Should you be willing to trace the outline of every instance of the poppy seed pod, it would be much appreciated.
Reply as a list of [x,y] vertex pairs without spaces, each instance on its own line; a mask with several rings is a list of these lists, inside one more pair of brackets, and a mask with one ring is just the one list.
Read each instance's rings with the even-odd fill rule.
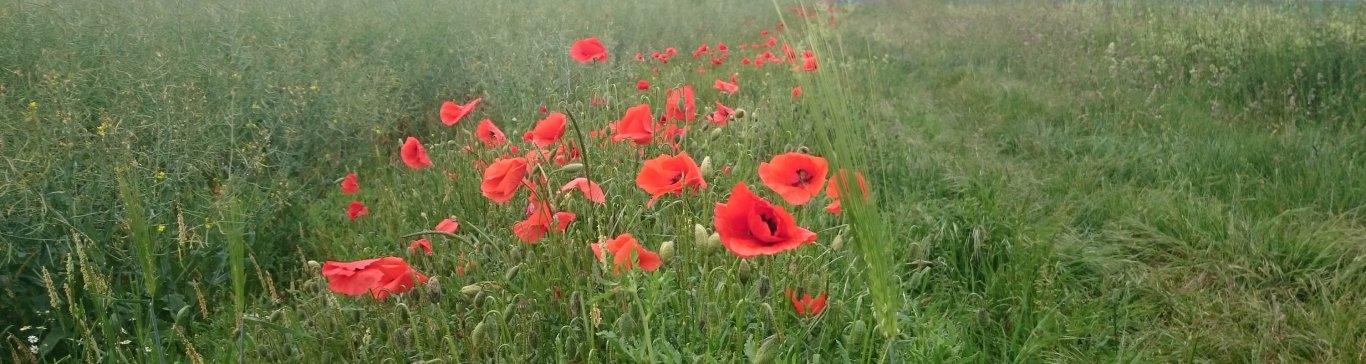
[[667,260],[674,256],[675,250],[675,243],[672,241],[666,241],[660,245],[658,256],[662,260]]
[[484,321],[480,321],[474,328],[471,333],[471,341],[478,342],[482,341],[483,335],[486,330],[486,325]]
[[734,113],[733,116],[735,119],[741,119],[745,118],[747,114],[746,110],[740,108],[736,108]]
[[439,281],[438,277],[431,277],[428,282],[424,287],[428,296],[433,300],[439,300],[443,292],[442,286]]
[[511,282],[517,275],[523,264],[519,264],[514,266],[507,271],[503,277],[503,281],[506,283]]

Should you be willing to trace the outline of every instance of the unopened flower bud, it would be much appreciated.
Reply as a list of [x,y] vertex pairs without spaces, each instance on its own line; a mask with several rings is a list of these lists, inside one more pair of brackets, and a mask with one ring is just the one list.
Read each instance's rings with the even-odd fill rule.
[[736,119],[741,119],[746,117],[747,113],[744,109],[738,108],[734,110],[733,117]]
[[584,169],[584,165],[581,163],[571,163],[565,165],[558,170],[560,172],[572,173],[576,173]]
[[720,238],[719,233],[712,233],[707,240],[706,247],[709,249],[715,249],[721,247],[722,243]]
[[843,235],[837,235],[833,240],[829,246],[829,250],[841,250],[844,244],[845,240]]
[[477,284],[471,284],[461,288],[461,293],[472,298],[482,292],[482,287]]
[[[711,174],[712,168],[712,162],[710,156],[705,156],[702,161],[700,166],[700,170],[703,176],[707,176]],[[715,129],[718,130],[720,129]]]
[[321,264],[318,262],[314,260],[310,260],[306,262],[307,266],[311,268],[312,269],[321,269]]
[[675,252],[675,243],[672,241],[666,241],[660,245],[658,254],[661,260],[667,260],[673,256]]
[[741,261],[737,270],[737,275],[741,282],[746,283],[750,281],[752,268],[748,260],[741,260]]
[[708,238],[708,233],[707,229],[703,226],[699,224],[694,224],[694,239],[695,244],[706,246]]

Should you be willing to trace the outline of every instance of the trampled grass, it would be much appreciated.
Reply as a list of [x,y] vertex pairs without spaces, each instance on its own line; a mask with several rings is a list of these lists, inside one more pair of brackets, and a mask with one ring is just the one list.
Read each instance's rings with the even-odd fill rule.
[[[249,1],[212,5],[165,1],[21,1],[0,8],[0,217],[0,362],[1335,362],[1366,362],[1366,183],[1366,7],[1349,3],[1300,5],[1091,2],[966,3],[886,2],[805,4],[812,16],[797,14],[790,2],[469,2]],[[732,200],[737,181],[786,211],[818,239],[794,249],[742,259],[713,237],[716,204]],[[830,214],[824,193],[800,207],[789,204],[759,179],[760,164],[789,151],[810,154],[867,177],[872,199],[842,198],[843,214]],[[693,86],[698,119],[673,143],[610,142],[605,130],[638,103],[663,116],[670,87]],[[393,256],[430,279],[382,299],[330,290],[324,264]],[[699,162],[707,187],[652,199],[635,181],[647,160],[684,151]],[[493,203],[479,184],[498,157],[540,158],[508,203]],[[644,249],[628,257],[662,256],[658,270],[626,269],[596,259],[588,245],[630,232]],[[547,115],[540,108],[570,116],[560,145],[579,146],[578,159],[557,161],[554,145],[543,155],[521,137]],[[514,227],[527,220],[532,192],[551,209],[576,215],[566,228],[525,244]],[[820,65],[814,72],[792,70],[802,61],[757,66],[739,61],[784,45],[813,52]],[[568,56],[570,44],[592,35],[603,41],[607,62],[582,64]],[[433,166],[417,171],[406,166],[399,149],[408,136],[421,140]],[[520,149],[486,148],[474,131],[487,117]],[[602,186],[603,205],[559,187],[580,176]],[[483,100],[453,127],[440,122],[441,104]],[[722,127],[705,120],[718,101],[741,112]],[[817,315],[787,292],[828,296]],[[729,95],[711,86],[734,75],[740,91]],[[446,217],[460,222],[454,235],[431,231]],[[360,192],[342,193],[342,177],[355,172]],[[718,41],[731,47],[722,65],[711,64]],[[369,212],[352,220],[346,211],[358,200]],[[670,47],[678,49],[667,64],[650,56]],[[409,249],[421,237],[431,242],[432,254]],[[712,55],[691,54],[706,42]]]

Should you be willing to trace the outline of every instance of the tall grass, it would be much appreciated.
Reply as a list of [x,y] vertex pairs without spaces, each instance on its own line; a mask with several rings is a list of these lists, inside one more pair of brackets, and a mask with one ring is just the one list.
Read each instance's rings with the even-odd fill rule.
[[[1179,4],[1122,1],[993,3],[883,2],[839,6],[838,25],[796,17],[787,2],[467,2],[251,1],[212,5],[165,1],[23,1],[0,9],[0,218],[1,359],[17,362],[538,361],[865,362],[1344,362],[1363,361],[1366,227],[1362,223],[1366,85],[1366,8],[1357,5]],[[472,162],[487,155],[460,152],[478,118],[490,117],[514,138],[536,121],[540,105],[573,115],[569,136],[579,143],[635,103],[662,104],[665,88],[687,83],[698,89],[700,107],[718,99],[748,114],[724,128],[699,126],[684,136],[681,149],[710,161],[709,188],[687,198],[664,197],[651,209],[632,181],[642,159],[673,151],[664,146],[585,148],[582,170],[545,167],[535,172],[557,183],[579,175],[602,183],[609,195],[605,207],[557,196],[557,205],[580,213],[572,228],[533,245],[518,243],[507,228],[524,216],[480,197]],[[845,199],[840,217],[811,206],[791,208],[798,221],[819,233],[819,242],[782,255],[741,261],[709,241],[712,206],[739,180],[757,188],[756,163],[793,150],[807,150],[869,177],[873,200]],[[316,262],[400,255],[435,280],[411,292],[381,301],[334,294]],[[697,73],[688,53],[701,42],[751,43],[781,20],[788,25],[783,41],[821,56],[819,73],[726,66]],[[658,273],[616,275],[584,249],[588,243],[631,231],[652,251],[671,241],[677,248]],[[605,40],[612,58],[606,65],[579,65],[563,54],[570,41],[593,34]],[[397,162],[398,141],[409,135],[427,142],[437,168],[414,173]],[[440,102],[484,97],[478,112],[451,129],[436,122]],[[827,292],[831,300],[820,316],[796,315],[783,290]],[[679,48],[672,67],[633,62],[635,51]],[[725,97],[706,86],[737,72],[743,92]],[[352,170],[361,176],[362,193],[342,197],[335,181]],[[449,214],[462,222],[454,236],[423,233]],[[433,240],[436,255],[407,254],[414,233]],[[349,222],[343,212],[352,199],[369,204],[371,215]],[[655,84],[647,93],[631,88],[642,77]]]

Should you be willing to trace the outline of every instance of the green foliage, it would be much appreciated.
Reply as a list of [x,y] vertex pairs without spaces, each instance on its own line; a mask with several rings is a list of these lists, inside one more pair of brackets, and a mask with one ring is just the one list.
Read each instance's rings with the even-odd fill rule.
[[[839,26],[795,16],[784,2],[459,2],[453,3],[249,0],[217,5],[167,1],[23,1],[0,10],[0,218],[0,361],[407,362],[739,362],[1343,362],[1366,361],[1366,225],[1362,225],[1366,168],[1366,7],[1356,5],[1178,4],[1112,1],[978,4],[892,1],[839,5]],[[681,150],[711,161],[707,189],[686,197],[665,196],[651,209],[633,179],[642,159],[673,151],[666,146],[585,148],[585,169],[537,168],[551,190],[580,175],[602,183],[609,203],[593,205],[574,194],[554,196],[556,205],[579,214],[571,228],[530,246],[517,241],[510,227],[524,217],[523,194],[504,207],[481,197],[474,163],[500,154],[480,149],[470,130],[488,116],[515,140],[537,120],[540,105],[573,115],[568,135],[582,145],[632,104],[663,102],[665,88],[688,83],[697,90],[700,114],[716,99],[747,113],[722,129],[700,121],[682,138]],[[694,232],[695,224],[711,230],[711,209],[740,180],[775,202],[757,181],[757,163],[801,147],[868,176],[872,200],[845,200],[843,216],[823,212],[824,197],[789,211],[821,240],[791,252],[741,261]],[[747,43],[783,20],[782,40],[821,55],[819,73],[792,73],[783,66],[696,71],[690,50],[701,42]],[[317,263],[389,256],[402,256],[433,280],[411,292],[381,301],[331,293]],[[652,251],[671,240],[676,250],[658,272],[619,274],[595,260],[586,245],[628,231]],[[577,65],[564,54],[572,40],[591,35],[603,39],[612,57],[608,64]],[[412,172],[397,161],[399,142],[409,135],[424,141],[436,167]],[[450,128],[436,118],[441,101],[485,98],[476,113]],[[800,317],[791,309],[785,290],[830,294],[824,314]],[[408,243],[449,215],[462,224],[454,236],[425,233],[436,254],[409,254]],[[634,53],[678,47],[673,66],[633,62]],[[734,69],[743,91],[726,97],[708,87]],[[336,182],[351,170],[360,176],[361,194],[341,195]],[[353,199],[368,204],[371,214],[349,222],[344,211]],[[632,87],[642,77],[654,84],[647,93]]]

